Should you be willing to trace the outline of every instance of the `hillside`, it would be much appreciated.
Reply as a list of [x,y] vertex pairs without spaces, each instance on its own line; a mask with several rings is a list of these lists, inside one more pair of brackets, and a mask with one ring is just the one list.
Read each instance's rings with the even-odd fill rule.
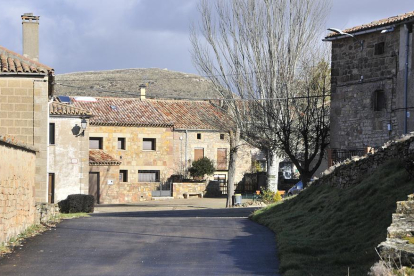
[[[410,180],[402,159],[402,153],[399,159],[397,150],[393,154],[383,151],[384,160],[389,159],[371,171],[367,171],[363,174],[358,174],[353,163],[345,164],[332,172],[331,176],[327,176],[331,183],[326,180],[312,185],[294,198],[285,201],[281,204],[260,210],[253,215],[252,219],[272,229],[276,234],[281,271],[285,276],[298,275],[347,275],[349,267],[349,275],[366,275],[370,268],[378,259],[375,248],[387,238],[387,228],[391,225],[392,215],[396,210],[396,202],[406,200],[408,195],[413,193],[414,181]],[[354,185],[341,184],[331,180],[341,178],[341,167],[353,166],[353,171],[357,176],[358,182]],[[381,159],[374,156],[369,157],[375,162]],[[365,167],[364,161],[358,166]]]
[[126,97],[139,97],[139,86],[142,84],[147,84],[146,94],[148,98],[186,98],[190,99],[203,98],[217,98],[218,96],[213,87],[207,79],[194,74],[188,74],[165,69],[151,68],[139,68],[135,69],[127,69],[100,71],[80,72],[56,75],[56,80],[55,95],[78,96],[95,96]]

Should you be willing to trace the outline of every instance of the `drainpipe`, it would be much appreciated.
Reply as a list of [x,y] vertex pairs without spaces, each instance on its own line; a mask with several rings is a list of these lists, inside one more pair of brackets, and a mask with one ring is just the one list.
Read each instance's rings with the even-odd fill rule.
[[410,26],[407,24],[404,25],[407,32],[406,41],[406,61],[405,66],[404,93],[404,106],[405,110],[404,119],[404,134],[407,134],[408,132],[407,124],[408,104],[408,80],[409,60],[409,46]]
[[188,130],[186,129],[185,131],[186,135],[185,152],[185,173],[187,178],[187,170],[188,172],[187,168],[188,156],[187,157],[188,151]]

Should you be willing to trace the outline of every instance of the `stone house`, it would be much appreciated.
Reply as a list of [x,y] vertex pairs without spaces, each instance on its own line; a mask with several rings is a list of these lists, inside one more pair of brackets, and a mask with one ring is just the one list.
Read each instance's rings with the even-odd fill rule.
[[[206,156],[214,162],[216,169],[213,175],[207,178],[209,180],[215,180],[220,182],[220,189],[223,194],[227,193],[228,166],[229,152],[230,148],[228,131],[231,124],[231,119],[216,106],[212,103],[208,101],[168,100],[148,100],[152,105],[174,123],[174,174],[184,176],[188,176],[188,170],[193,161]],[[245,172],[251,172],[252,168],[252,147],[244,142],[239,151],[239,158],[237,164],[235,183],[240,182],[243,178]]]
[[[89,131],[87,126],[89,125],[90,112],[66,103],[54,101],[49,104],[49,139],[48,152],[49,160],[48,165],[49,203],[55,203],[64,199],[71,194],[88,194],[89,190],[89,183],[88,179],[89,167]],[[86,129],[82,128],[86,125]]]
[[135,98],[107,98],[73,97],[73,106],[88,110],[92,113],[88,129],[89,135],[89,194],[95,195],[98,203],[115,203],[136,202],[151,199],[152,193],[155,190],[173,174],[174,162],[173,129],[173,123],[155,108],[150,102]]
[[353,155],[362,155],[370,148],[380,147],[387,141],[414,130],[414,116],[410,115],[414,107],[414,81],[412,81],[413,71],[413,43],[412,28],[414,21],[414,11],[405,14],[384,19],[348,29],[342,32],[338,31],[329,34],[324,40],[332,42],[331,77],[331,144],[328,156],[330,165],[335,162],[341,161]]
[[41,202],[47,202],[48,198],[47,181],[48,177],[47,170],[48,155],[47,152],[48,130],[48,99],[53,95],[53,88],[54,70],[50,67],[38,62],[39,55],[38,46],[38,33],[39,17],[31,14],[26,14],[22,16],[23,34],[23,55],[19,54],[0,46],[0,134],[13,136],[18,140],[28,145],[32,146],[37,150],[36,154],[35,175],[35,200]]

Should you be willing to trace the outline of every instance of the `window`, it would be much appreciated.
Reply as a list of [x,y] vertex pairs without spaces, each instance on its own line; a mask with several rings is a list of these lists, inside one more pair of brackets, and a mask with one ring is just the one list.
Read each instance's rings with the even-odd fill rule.
[[217,150],[217,170],[226,170],[227,168],[227,149],[225,148],[220,148],[218,149]]
[[159,182],[160,180],[160,171],[158,170],[139,170],[138,173],[138,182]]
[[118,138],[118,149],[120,150],[124,150],[126,149],[125,144],[125,138]]
[[156,139],[152,138],[143,138],[143,150],[156,150]]
[[204,149],[202,148],[195,148],[194,151],[194,161],[196,161],[204,157]]
[[385,109],[385,95],[384,91],[380,90],[378,90],[374,92],[373,99],[373,105],[374,111],[380,111]]
[[197,133],[197,139],[200,140],[201,138],[201,133]]
[[89,140],[89,149],[103,149],[103,138],[101,137],[90,137]]
[[224,140],[225,135],[224,134],[220,134],[220,140]]
[[128,182],[128,171],[126,170],[120,170],[119,173],[119,181],[122,182]]
[[49,123],[49,145],[54,145],[55,143],[55,123]]
[[379,42],[381,43],[376,43],[375,46],[375,50],[374,54],[377,55],[379,55],[384,54],[385,50],[385,42]]

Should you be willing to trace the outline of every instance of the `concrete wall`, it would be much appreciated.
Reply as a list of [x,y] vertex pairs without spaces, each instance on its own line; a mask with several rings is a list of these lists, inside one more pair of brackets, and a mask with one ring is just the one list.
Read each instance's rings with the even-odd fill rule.
[[[402,123],[403,119],[402,112],[403,103],[401,99],[403,92],[405,67],[400,65],[405,62],[405,38],[403,26],[395,28],[395,31],[383,34],[377,32],[356,36],[355,40],[351,38],[340,39],[332,42],[332,91],[331,114],[331,148],[350,149],[372,147],[377,147],[389,140],[403,134]],[[377,89],[385,92],[385,109],[381,111],[374,111],[374,93]],[[385,50],[383,54],[375,55],[375,43],[385,42]],[[414,87],[413,82],[409,77],[409,98],[414,98]],[[413,131],[414,125],[413,116],[410,117],[409,131]],[[412,37],[410,37],[410,61],[412,57]],[[391,131],[387,131],[389,123],[392,127]],[[408,106],[413,106],[412,99]],[[360,41],[363,41],[362,51]]]
[[36,172],[35,181],[36,189],[35,193],[36,201],[47,202],[47,150],[48,128],[48,77],[39,75],[39,77],[0,77],[0,133],[11,135],[21,142],[35,146],[38,150],[36,157]]
[[34,151],[21,146],[17,146],[6,142],[0,138],[0,229],[0,244],[19,234],[35,222],[36,215],[35,200],[34,196],[35,190],[35,169],[36,155]]
[[65,199],[69,194],[88,194],[89,184],[88,176],[89,168],[89,133],[87,128],[84,135],[76,136],[78,132],[75,126],[80,127],[81,122],[81,118],[67,117],[50,117],[50,123],[55,123],[55,144],[48,147],[49,155],[49,164],[48,173],[54,173],[55,179],[55,203]]

